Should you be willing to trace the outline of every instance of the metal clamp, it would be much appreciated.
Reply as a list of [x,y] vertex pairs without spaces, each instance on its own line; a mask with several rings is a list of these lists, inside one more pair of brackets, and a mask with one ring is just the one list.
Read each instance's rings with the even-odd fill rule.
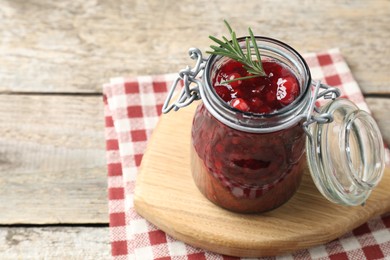
[[[323,84],[319,81],[312,81],[312,84],[315,85],[313,97],[310,102],[306,117],[306,121],[303,122],[303,128],[310,140],[311,141],[313,137],[309,129],[309,125],[313,123],[322,124],[331,123],[333,120],[333,115],[329,113],[322,113],[319,109],[315,104],[316,100],[322,97],[325,99],[330,99],[334,100],[341,95],[341,91],[337,88],[333,87]],[[325,91],[319,92],[320,89],[324,89]],[[315,111],[318,115],[314,116]]]
[[[173,83],[166,99],[163,105],[162,112],[167,113],[172,110],[172,109],[176,111],[183,107],[187,106],[192,103],[192,102],[201,98],[200,96],[199,87],[203,84],[197,77],[199,73],[203,71],[207,60],[202,58],[202,54],[200,50],[196,48],[190,48],[189,51],[189,55],[192,59],[197,60],[195,67],[191,69],[188,65],[185,69],[180,71],[178,76]],[[181,86],[182,84],[184,85],[178,97],[174,103],[170,104],[175,91],[178,85]]]

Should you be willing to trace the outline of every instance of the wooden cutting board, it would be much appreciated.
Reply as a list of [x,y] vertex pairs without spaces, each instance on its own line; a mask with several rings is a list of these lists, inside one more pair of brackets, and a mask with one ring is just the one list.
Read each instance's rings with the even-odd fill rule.
[[193,115],[197,104],[193,104],[188,107],[162,116],[149,142],[136,183],[134,202],[137,212],[159,228],[175,238],[194,246],[222,254],[245,257],[272,256],[286,253],[328,242],[342,235],[365,222],[373,217],[390,211],[390,171],[388,167],[380,184],[370,197],[365,206],[350,207],[335,205],[325,199],[317,190],[308,172],[305,173],[300,188],[290,201],[275,210],[260,214],[241,214],[233,213],[218,207],[211,203],[199,192],[192,179],[189,156],[190,150],[190,134]]

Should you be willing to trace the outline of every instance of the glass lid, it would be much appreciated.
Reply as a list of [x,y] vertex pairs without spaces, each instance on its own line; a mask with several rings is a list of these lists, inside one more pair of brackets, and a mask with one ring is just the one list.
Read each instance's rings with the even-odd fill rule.
[[337,99],[321,108],[321,113],[328,113],[333,115],[333,122],[324,124],[317,123],[310,126],[310,131],[313,137],[307,136],[306,151],[309,168],[314,181],[317,187],[324,196],[331,201],[339,204],[348,205],[357,205],[364,204],[373,189],[378,183],[383,175],[384,167],[384,146],[380,131],[375,121],[367,112],[358,109],[357,105],[346,99]]

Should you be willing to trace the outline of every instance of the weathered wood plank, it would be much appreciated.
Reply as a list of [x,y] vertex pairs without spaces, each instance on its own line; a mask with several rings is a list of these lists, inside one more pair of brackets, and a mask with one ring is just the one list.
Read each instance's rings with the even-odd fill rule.
[[390,118],[389,114],[390,108],[390,99],[382,98],[366,98],[366,101],[374,117],[378,124],[385,142],[389,145],[390,145]]
[[[107,210],[105,151],[102,101],[100,96],[93,96],[81,97],[77,96],[19,95],[0,95],[0,118],[0,184],[0,223],[4,224],[25,223],[108,223]],[[390,111],[390,100],[385,98],[367,98],[368,104],[379,124],[385,140],[390,144],[390,124],[389,117],[383,111]]]
[[102,96],[92,96],[10,95],[0,95],[0,171],[0,224],[29,223],[107,223],[108,219],[106,166],[105,159],[104,123]]
[[0,230],[0,259],[81,259],[110,259],[110,254],[109,232],[107,228],[71,227],[34,227],[28,228],[2,227]]
[[101,92],[101,84],[113,76],[153,74],[173,72],[192,62],[186,54],[189,47],[198,47],[205,51],[211,43],[207,36],[226,34],[222,19],[228,19],[240,35],[246,34],[248,25],[259,34],[277,38],[290,44],[302,53],[308,51],[319,51],[336,47],[340,48],[360,85],[365,93],[390,93],[390,76],[386,69],[390,67],[390,2],[385,0],[365,1],[309,1],[305,0],[295,1],[276,0],[272,1],[248,1],[240,2],[228,0],[209,1],[205,0],[196,1],[188,0],[146,1],[142,0],[122,1],[103,1],[87,0],[83,1],[16,0],[0,2],[0,91],[59,92]]

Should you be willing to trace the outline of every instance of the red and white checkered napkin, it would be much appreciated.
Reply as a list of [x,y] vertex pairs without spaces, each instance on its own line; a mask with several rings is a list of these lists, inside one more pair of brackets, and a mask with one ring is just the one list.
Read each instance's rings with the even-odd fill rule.
[[[159,118],[161,109],[171,83],[177,74],[155,76],[146,76],[131,78],[116,78],[104,86],[104,104],[105,110],[108,175],[110,226],[110,236],[112,247],[112,254],[114,259],[138,259],[143,260],[154,259],[238,259],[233,257],[224,256],[198,249],[176,240],[158,229],[136,213],[133,206],[133,195],[137,171],[148,140]],[[349,233],[329,243],[276,258],[277,259],[381,259],[385,258],[390,259],[390,214],[373,219]],[[362,109],[368,110],[359,88],[338,49],[334,49],[321,53],[312,53],[304,55],[311,69],[313,79],[320,80],[330,85],[342,88],[344,96],[352,100]]]

